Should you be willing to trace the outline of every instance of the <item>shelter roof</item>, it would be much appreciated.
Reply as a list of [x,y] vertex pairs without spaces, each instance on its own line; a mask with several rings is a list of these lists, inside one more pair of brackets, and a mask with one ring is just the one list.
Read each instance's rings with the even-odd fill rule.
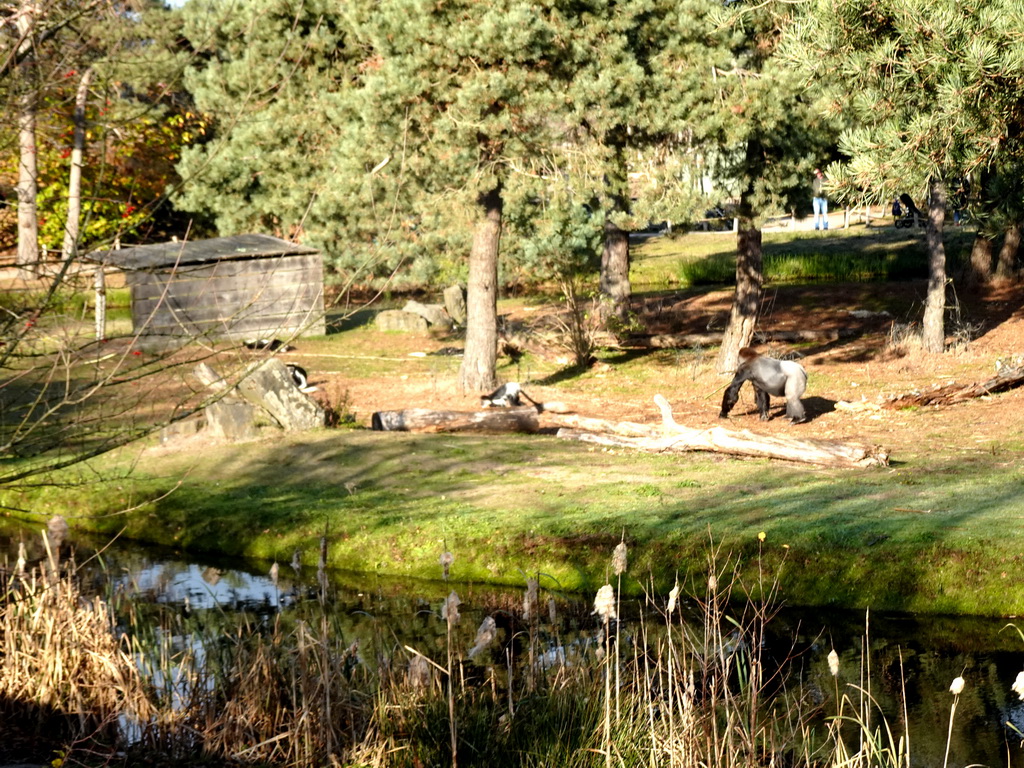
[[315,254],[318,249],[289,242],[272,236],[261,234],[244,234],[203,240],[171,242],[113,250],[93,251],[86,258],[100,263],[125,269],[149,269],[215,262],[219,261],[249,259],[284,255]]

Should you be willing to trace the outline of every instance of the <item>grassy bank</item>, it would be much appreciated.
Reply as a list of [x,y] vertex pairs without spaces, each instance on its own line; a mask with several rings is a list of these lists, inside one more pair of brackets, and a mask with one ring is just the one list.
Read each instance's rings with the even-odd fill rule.
[[115,464],[105,458],[99,483],[91,467],[79,472],[80,485],[3,492],[4,507],[32,511],[36,521],[61,513],[75,526],[184,548],[289,562],[297,550],[307,564],[317,560],[320,537],[326,534],[331,566],[383,574],[436,579],[440,552],[455,553],[452,579],[522,585],[526,574],[540,572],[546,586],[589,591],[606,582],[608,554],[623,535],[631,547],[631,573],[667,592],[675,580],[704,579],[709,538],[748,563],[761,551],[761,566],[781,572],[782,596],[788,603],[1005,616],[1024,612],[1024,592],[1016,586],[1022,555],[1018,539],[1024,471],[1013,461],[1021,446],[992,447],[990,451],[862,471],[834,471],[697,454],[670,457],[609,452],[544,436],[454,436],[326,430],[318,433],[230,446],[204,446],[200,452],[125,451]]

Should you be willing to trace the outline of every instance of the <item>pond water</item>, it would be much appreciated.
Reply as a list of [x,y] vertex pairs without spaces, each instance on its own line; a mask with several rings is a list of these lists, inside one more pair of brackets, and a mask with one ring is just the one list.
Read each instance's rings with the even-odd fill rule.
[[[1007,619],[881,614],[784,608],[770,621],[765,655],[790,660],[796,676],[831,691],[827,654],[836,649],[844,679],[870,681],[871,692],[894,730],[904,730],[901,696],[907,694],[906,730],[910,733],[912,764],[917,767],[985,765],[1024,768],[1024,702],[1010,689],[1018,673],[1024,670],[1024,641]],[[476,585],[385,580],[369,575],[329,573],[279,563],[273,579],[269,564],[221,561],[175,554],[120,541],[98,545],[94,542],[74,541],[75,559],[86,582],[104,594],[114,594],[209,623],[237,613],[266,618],[321,606],[337,614],[345,639],[370,644],[385,636],[396,650],[406,645],[433,655],[445,646],[445,625],[440,616],[440,604],[453,588],[459,595],[468,648],[476,628],[485,615],[509,615],[522,609],[524,591]],[[563,656],[570,647],[578,650],[596,642],[601,627],[591,612],[593,596],[561,594],[542,588],[542,602],[558,612],[561,635],[551,654]],[[22,544],[30,561],[45,556],[40,530],[0,521],[0,568],[11,568]],[[958,701],[947,762],[945,755],[952,699],[948,688],[955,677],[963,677],[966,685]],[[647,622],[661,618],[648,606],[635,602],[623,608],[624,625],[643,616]]]

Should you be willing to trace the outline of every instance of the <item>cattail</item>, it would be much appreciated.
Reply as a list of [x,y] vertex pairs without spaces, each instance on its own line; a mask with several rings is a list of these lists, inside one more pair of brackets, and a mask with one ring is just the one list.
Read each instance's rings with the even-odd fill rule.
[[26,550],[24,542],[19,542],[18,551],[18,556],[15,569],[18,576],[24,576],[25,568],[27,561]]
[[448,580],[451,566],[454,560],[454,555],[450,552],[445,551],[441,555],[439,561],[442,567],[444,580]]
[[680,591],[678,584],[677,583],[669,593],[668,610],[669,615],[673,613],[676,607],[679,593]]
[[428,661],[423,656],[416,654],[410,660],[407,673],[407,681],[412,688],[425,688],[429,686],[432,676],[432,670]]
[[595,599],[593,614],[598,614],[604,623],[617,618],[614,591],[610,584],[606,584],[599,589]]
[[949,690],[955,697],[962,693],[965,684],[964,677],[958,676],[952,682]]
[[469,650],[468,654],[469,658],[473,658],[488,646],[495,638],[497,629],[495,620],[490,616],[486,616],[478,629],[473,647]]
[[614,549],[612,558],[613,570],[616,575],[620,575],[627,570],[627,548],[624,541],[621,541]]
[[557,607],[554,598],[549,598],[547,602],[549,623],[553,625],[557,622]]
[[839,657],[834,648],[828,655],[828,664],[831,675],[835,678],[838,674],[839,668]]
[[47,521],[48,536],[52,547],[59,548],[66,538],[69,532],[69,527],[65,519],[59,515],[55,515]]
[[528,621],[535,617],[538,612],[539,599],[538,594],[539,584],[537,579],[531,578],[527,580],[527,589],[524,595],[523,608],[523,620]]
[[300,551],[295,549],[291,562],[291,566],[297,575],[301,570],[301,564]]
[[1020,700],[1024,701],[1024,670],[1018,673],[1015,681],[1011,687],[1014,692],[1018,694]]
[[441,610],[442,618],[452,624],[457,624],[460,619],[458,607],[461,603],[457,593],[453,590],[443,604]]
[[275,588],[278,588],[279,566],[276,560],[272,565],[269,572],[269,576],[271,581]]

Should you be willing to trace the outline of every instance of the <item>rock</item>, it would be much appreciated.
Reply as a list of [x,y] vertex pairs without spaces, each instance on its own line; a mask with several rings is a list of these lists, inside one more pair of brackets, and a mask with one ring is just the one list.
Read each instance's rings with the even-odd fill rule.
[[162,429],[159,434],[159,440],[161,444],[172,442],[176,440],[193,436],[206,426],[206,420],[205,413],[201,413],[185,419],[170,423]]
[[460,285],[453,285],[444,290],[444,305],[449,316],[457,325],[464,326],[466,322],[467,313],[465,291]]
[[375,320],[377,330],[384,331],[422,332],[427,330],[429,325],[426,319],[419,314],[398,310],[385,310],[378,313]]
[[250,403],[226,398],[208,406],[205,410],[207,430],[214,437],[235,441],[240,440],[250,440],[258,437],[258,429],[256,423],[259,416],[259,410]]
[[414,313],[424,318],[433,327],[439,329],[450,329],[453,324],[452,319],[444,307],[436,304],[425,304],[410,299],[406,304],[402,311]]
[[237,390],[247,401],[262,408],[285,430],[305,430],[326,426],[326,412],[317,402],[301,391],[295,383],[286,365],[276,358],[271,358],[254,365],[237,385]]

